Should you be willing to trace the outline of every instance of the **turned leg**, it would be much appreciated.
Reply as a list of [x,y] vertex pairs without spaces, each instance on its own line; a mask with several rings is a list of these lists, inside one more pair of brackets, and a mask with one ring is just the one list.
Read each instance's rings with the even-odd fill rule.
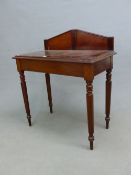
[[111,79],[112,73],[111,75],[112,70],[110,69],[106,71],[106,104],[105,109],[106,107],[105,111],[106,115],[105,119],[106,121],[106,129],[110,128],[109,127],[110,116],[110,112],[111,98],[111,89],[112,83]]
[[94,129],[94,113],[93,98],[93,81],[86,81],[86,88],[87,92],[86,96],[87,100],[87,113],[88,127],[89,136],[88,138],[90,142],[90,149],[93,150],[93,146],[94,136],[93,137]]
[[25,108],[27,115],[27,117],[28,121],[30,127],[31,125],[31,119],[30,110],[28,98],[27,88],[25,78],[24,71],[20,71],[19,73],[20,75],[21,85],[23,96]]
[[50,113],[54,113],[53,112],[52,105],[53,107],[52,103],[52,99],[51,88],[50,80],[50,76],[47,72],[45,75],[46,81],[47,90],[48,96],[49,105],[50,109]]

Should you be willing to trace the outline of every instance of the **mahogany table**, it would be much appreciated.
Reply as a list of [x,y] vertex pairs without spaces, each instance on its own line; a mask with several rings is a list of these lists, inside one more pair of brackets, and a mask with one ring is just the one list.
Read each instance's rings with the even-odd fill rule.
[[[43,51],[35,52],[32,53],[20,55],[15,56],[14,59],[16,59],[17,69],[20,75],[21,85],[26,113],[27,113],[27,117],[29,124],[30,127],[31,125],[31,117],[28,96],[27,89],[24,72],[25,71],[43,72],[47,74],[50,73],[55,74],[59,74],[63,75],[80,77],[84,78],[84,79],[86,83],[86,87],[87,111],[87,115],[88,127],[90,147],[91,151],[93,149],[94,133],[94,111],[93,106],[94,108],[93,101],[93,80],[95,76],[104,71],[106,71],[106,111],[105,109],[106,116],[105,118],[106,122],[106,126],[107,130],[109,127],[110,115],[111,93],[111,74],[113,66],[113,55],[116,53],[112,50],[47,50]],[[50,93],[50,87],[49,90],[49,95],[48,93],[50,108],[51,113],[52,111],[52,101]]]

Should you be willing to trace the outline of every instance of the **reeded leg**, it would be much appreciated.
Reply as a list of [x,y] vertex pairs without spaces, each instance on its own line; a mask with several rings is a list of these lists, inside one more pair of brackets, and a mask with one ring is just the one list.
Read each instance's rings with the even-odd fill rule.
[[29,125],[30,127],[31,125],[31,119],[30,110],[28,98],[27,88],[25,78],[24,71],[19,72],[20,75],[21,85],[23,96],[25,106],[26,114],[27,112],[27,117]]
[[88,127],[89,136],[88,138],[90,142],[90,149],[93,150],[93,146],[94,136],[93,137],[94,131],[94,111],[93,96],[93,81],[86,81],[86,88],[87,92],[86,96],[87,100],[87,111]]
[[50,80],[50,76],[47,72],[45,75],[46,81],[47,90],[48,96],[49,105],[50,109],[50,113],[53,113],[52,105],[53,107],[52,100],[51,87]]
[[112,83],[111,79],[112,73],[111,75],[112,70],[110,69],[106,71],[106,111],[105,109],[106,117],[105,116],[106,124],[106,129],[110,128],[109,127],[110,116],[110,112],[111,98],[111,89]]

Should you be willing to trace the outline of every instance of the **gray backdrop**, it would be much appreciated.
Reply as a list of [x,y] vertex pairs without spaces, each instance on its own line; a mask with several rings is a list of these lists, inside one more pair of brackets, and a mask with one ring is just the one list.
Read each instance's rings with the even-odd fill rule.
[[[112,0],[108,1],[102,0],[47,0],[34,0],[30,1],[24,0],[0,0],[0,156],[0,174],[6,175],[9,174],[35,174],[57,174],[55,175],[64,174],[98,174],[129,175],[131,170],[131,156],[131,125],[130,91],[131,83],[130,79],[131,71],[130,67],[131,63],[131,0]],[[115,37],[115,49],[118,53],[114,58],[113,83],[112,103],[111,122],[111,126],[109,130],[105,130],[104,112],[105,84],[105,73],[102,74],[95,78],[94,85],[95,111],[95,149],[92,153],[89,148],[87,135],[85,93],[85,84],[84,79],[52,75],[51,78],[54,107],[54,114],[50,116],[49,111],[46,90],[44,78],[44,74],[34,73],[27,73],[26,76],[28,87],[33,124],[32,128],[29,128],[26,120],[19,81],[19,76],[16,70],[15,61],[10,58],[16,54],[43,49],[43,40],[70,29],[75,28],[85,30],[91,32]]]

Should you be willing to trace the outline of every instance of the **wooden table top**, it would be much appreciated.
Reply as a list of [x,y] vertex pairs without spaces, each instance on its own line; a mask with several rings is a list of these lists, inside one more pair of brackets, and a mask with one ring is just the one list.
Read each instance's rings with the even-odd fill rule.
[[43,50],[45,51],[40,51],[24,54],[20,55],[16,55],[16,56],[12,58],[15,59],[38,60],[48,61],[65,62],[84,63],[94,63],[105,59],[116,54],[117,53],[111,50]]

